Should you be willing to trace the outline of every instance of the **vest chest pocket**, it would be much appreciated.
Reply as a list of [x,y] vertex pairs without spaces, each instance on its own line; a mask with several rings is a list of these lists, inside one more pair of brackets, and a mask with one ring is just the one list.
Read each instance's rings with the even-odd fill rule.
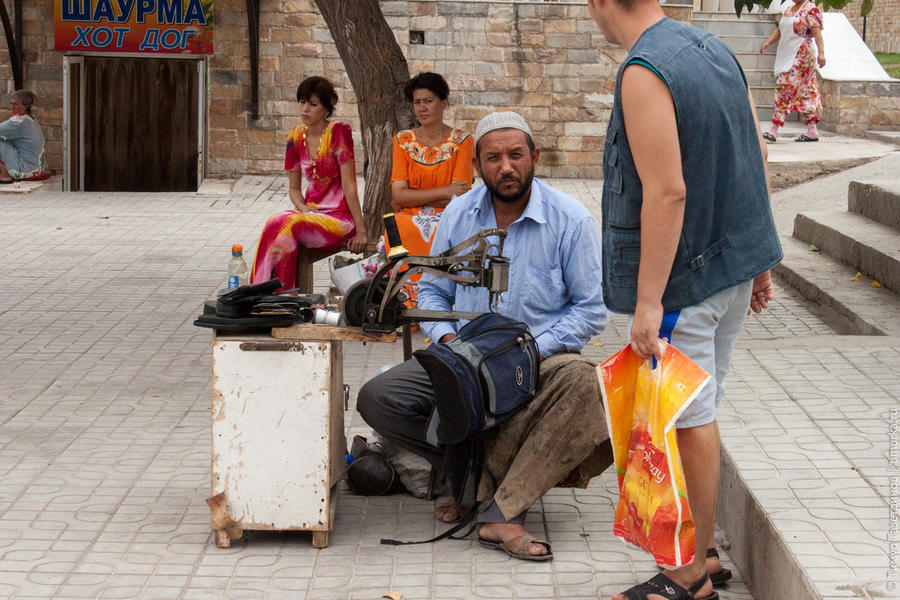
[[621,164],[619,153],[618,140],[618,128],[609,130],[604,152],[604,164],[603,168],[604,176],[604,189],[618,194],[622,192],[623,186],[623,182]]
[[610,273],[608,274],[610,285],[617,287],[636,288],[640,261],[641,239],[641,229],[626,229],[613,226],[609,226],[604,233],[609,239],[611,260],[609,262]]

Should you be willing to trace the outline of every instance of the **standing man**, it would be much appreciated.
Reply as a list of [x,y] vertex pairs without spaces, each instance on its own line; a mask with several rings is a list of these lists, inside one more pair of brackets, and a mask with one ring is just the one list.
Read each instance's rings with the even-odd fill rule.
[[660,356],[659,339],[664,337],[712,375],[712,381],[677,421],[678,439],[696,531],[696,556],[692,563],[657,576],[612,598],[616,600],[717,600],[712,583],[727,580],[715,553],[714,532],[720,456],[715,411],[722,397],[733,348],[749,308],[758,312],[774,297],[769,270],[783,258],[769,204],[764,143],[760,141],[758,123],[744,75],[733,53],[714,35],[666,18],[657,0],[587,0],[591,16],[609,41],[630,51],[617,74],[614,103],[606,138],[602,205],[604,296],[610,310],[631,314],[631,346],[640,357]]
[[[552,557],[550,545],[529,535],[524,526],[527,509],[548,490],[566,479],[583,484],[610,465],[608,435],[594,363],[581,357],[579,351],[592,335],[602,332],[609,318],[602,298],[600,234],[591,215],[578,201],[533,177],[539,154],[526,121],[516,112],[500,112],[487,115],[478,124],[475,135],[475,167],[485,184],[453,200],[446,208],[432,246],[432,254],[440,253],[487,228],[505,228],[504,255],[510,259],[509,288],[503,295],[496,312],[528,324],[542,358],[537,391],[529,404],[500,426],[485,441],[485,462],[477,494],[482,507],[477,517],[479,543],[523,560],[546,560]],[[366,422],[385,438],[428,459],[439,470],[445,458],[444,449],[429,442],[427,433],[434,402],[434,391],[425,369],[413,358],[367,382],[360,390],[356,406]],[[418,307],[426,310],[490,312],[488,291],[484,288],[457,286],[452,280],[425,276],[419,283]],[[426,322],[421,324],[429,338],[445,343],[454,338],[460,323]]]

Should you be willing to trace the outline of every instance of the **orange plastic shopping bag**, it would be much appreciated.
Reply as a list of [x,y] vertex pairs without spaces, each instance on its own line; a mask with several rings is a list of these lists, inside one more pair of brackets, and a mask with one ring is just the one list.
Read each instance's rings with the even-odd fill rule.
[[694,554],[694,526],[689,507],[683,470],[677,444],[675,422],[710,378],[707,373],[674,347],[666,343],[666,352],[653,369],[650,361],[639,358],[628,345],[597,367],[610,431],[620,493],[614,524],[614,534],[625,541],[651,553],[659,566],[677,567],[692,562]]

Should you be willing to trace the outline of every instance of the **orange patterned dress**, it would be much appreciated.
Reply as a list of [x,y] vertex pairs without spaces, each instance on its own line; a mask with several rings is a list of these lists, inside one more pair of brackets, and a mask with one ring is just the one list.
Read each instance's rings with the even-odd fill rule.
[[[407,181],[410,190],[426,190],[447,186],[453,181],[464,182],[471,188],[474,172],[472,160],[474,153],[474,144],[471,135],[454,128],[450,134],[440,145],[433,147],[424,146],[416,139],[415,130],[403,130],[393,137],[393,161],[391,181]],[[399,232],[405,248],[412,254],[429,254],[431,246],[443,209],[426,206],[403,208],[395,212]],[[385,248],[388,253],[390,248],[385,236]]]

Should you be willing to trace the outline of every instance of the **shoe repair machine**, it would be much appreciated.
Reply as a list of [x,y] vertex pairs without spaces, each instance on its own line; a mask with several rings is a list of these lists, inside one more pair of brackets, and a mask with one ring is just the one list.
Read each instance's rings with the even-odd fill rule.
[[[386,262],[371,279],[362,280],[350,287],[344,297],[342,311],[345,324],[359,327],[368,332],[393,332],[399,327],[422,321],[451,321],[463,319],[473,319],[481,314],[456,311],[433,311],[406,307],[407,295],[404,289],[407,282],[414,275],[427,273],[439,278],[450,279],[459,285],[485,287],[489,290],[489,307],[495,308],[502,293],[508,290],[509,259],[502,255],[506,231],[502,229],[484,229],[475,235],[437,255],[412,255],[403,247],[393,213],[384,216],[385,228],[391,248]],[[498,239],[498,243],[491,242],[490,238]]]

